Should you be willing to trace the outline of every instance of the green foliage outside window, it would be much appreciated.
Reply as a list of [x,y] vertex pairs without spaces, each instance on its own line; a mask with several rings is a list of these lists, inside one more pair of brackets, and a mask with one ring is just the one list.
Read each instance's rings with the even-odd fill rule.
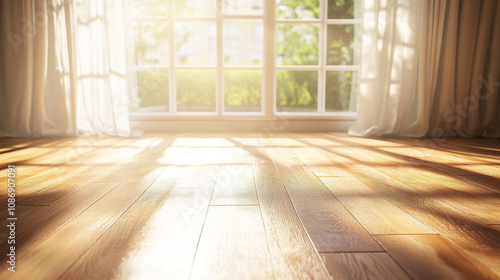
[[299,71],[277,70],[276,73],[276,92],[277,110],[280,112],[309,112],[317,110],[318,75],[318,71]]
[[[276,26],[276,65],[319,65],[319,24],[279,23]],[[313,112],[317,111],[318,89],[318,71],[298,71],[276,70],[276,107],[279,112]],[[176,78],[177,111],[204,111],[214,112],[216,107],[216,70],[179,70],[175,72]],[[224,103],[227,111],[260,111],[262,95],[262,70],[224,70]],[[136,23],[135,28],[134,43],[136,64],[161,64],[168,65],[168,30],[166,23]],[[353,111],[355,98],[352,94],[356,94],[356,71],[328,71],[325,76],[325,99],[327,112],[340,111]],[[356,25],[350,24],[327,24],[326,53],[326,65],[355,65],[357,62],[353,48],[356,36]],[[277,19],[317,19],[320,15],[319,0],[277,0]],[[168,105],[168,80],[161,80],[159,88],[140,90],[138,96],[142,101],[139,107],[144,108],[160,104],[164,106]],[[355,17],[354,0],[328,0],[328,18],[341,19]],[[166,9],[163,0],[143,0],[144,6],[136,5],[142,14],[149,13],[153,16],[158,16],[157,11]],[[192,32],[180,32],[174,28],[175,48],[179,50],[186,45]],[[146,79],[140,75],[157,75],[152,71],[137,72],[137,82]],[[179,0],[177,4],[186,2]]]
[[183,112],[194,112],[198,111],[203,112],[215,112],[216,90],[216,74],[215,70],[177,70],[176,73],[177,99],[177,110]]
[[235,112],[239,112],[243,111],[248,112],[255,112],[261,111],[262,77],[262,70],[226,70],[224,73],[224,84],[225,106],[225,111]]
[[329,0],[328,3],[328,18],[331,19],[351,19],[355,17],[355,4],[360,1],[358,0]]

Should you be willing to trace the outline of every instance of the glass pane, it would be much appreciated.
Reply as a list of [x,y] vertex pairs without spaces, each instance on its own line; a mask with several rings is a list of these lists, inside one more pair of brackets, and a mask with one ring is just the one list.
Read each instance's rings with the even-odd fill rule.
[[216,61],[216,27],[214,22],[175,22],[175,36],[176,58],[176,63],[183,65],[214,65]]
[[129,107],[132,112],[169,112],[169,99],[168,90],[169,86],[168,79],[168,71],[156,71],[153,70],[147,71],[129,72],[128,77],[129,91],[130,89]]
[[226,112],[261,112],[262,76],[262,70],[226,70],[224,73],[224,85],[225,107]]
[[216,0],[175,0],[175,6],[174,17],[185,17],[189,18],[198,17],[215,17],[216,13],[215,4]]
[[277,112],[317,112],[318,79],[318,71],[300,71],[278,70],[277,69],[276,74],[277,79],[276,84],[276,92]]
[[262,15],[263,11],[263,0],[223,0],[223,12],[226,14],[249,15]]
[[319,26],[315,24],[277,24],[277,54],[276,63],[279,65],[318,65],[318,34]]
[[327,30],[327,65],[354,65],[358,64],[356,44],[357,36],[359,27],[356,25],[328,25]]
[[168,26],[166,23],[142,22],[134,22],[132,25],[134,36],[134,40],[135,64],[140,65],[153,65],[168,64],[169,51],[168,50]]
[[128,0],[128,17],[168,17],[168,12],[169,0]]
[[276,0],[277,6],[277,19],[318,19],[320,11],[319,0]]
[[176,73],[177,101],[177,111],[182,112],[215,112],[216,108],[216,70],[177,70]]
[[358,75],[356,71],[327,71],[326,76],[326,94],[325,98],[326,112],[332,112],[347,111],[356,112],[356,103],[358,79]]
[[361,8],[361,0],[328,0],[328,19],[347,19],[360,18]]
[[262,21],[256,20],[255,21],[249,20],[240,20],[238,21],[226,21],[224,24],[224,28],[223,32],[224,36],[224,63],[227,65],[261,65],[263,58],[263,28]]

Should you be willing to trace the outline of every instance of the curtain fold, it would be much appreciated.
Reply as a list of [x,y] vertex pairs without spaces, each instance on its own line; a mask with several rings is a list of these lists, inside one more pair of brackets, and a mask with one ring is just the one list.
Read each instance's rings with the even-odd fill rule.
[[482,1],[450,1],[446,17],[445,32],[447,36],[443,38],[443,59],[440,64],[439,82],[436,90],[437,94],[431,116],[431,133],[465,137],[477,136],[490,137],[500,137],[500,105],[498,97],[500,85],[500,20],[498,16],[500,12],[500,4],[494,0],[484,0]]
[[77,121],[79,132],[87,134],[105,134],[126,136],[130,134],[130,129],[128,117],[127,90],[125,54],[125,42],[123,29],[122,7],[123,3],[119,0],[93,1],[84,0],[75,0],[75,12],[73,28],[75,61],[76,88],[78,109]]
[[72,92],[68,82],[69,64],[67,53],[67,48],[55,43],[54,39],[66,40],[66,29],[56,24],[65,20],[64,12],[58,2],[46,0],[35,1],[24,0],[20,1],[0,1],[1,28],[0,33],[2,39],[0,46],[0,76],[1,81],[0,96],[1,101],[0,137],[9,136],[15,137],[72,135],[76,135],[76,129],[71,125],[72,121],[70,111],[76,109],[71,107]]
[[365,0],[363,6],[362,43],[360,70],[360,81],[358,97],[358,120],[349,130],[349,135],[360,136],[371,136],[392,135],[414,137],[430,136],[435,137],[460,136],[465,137],[476,136],[499,137],[499,112],[498,91],[500,78],[498,67],[500,46],[498,42],[500,34],[497,14],[500,7],[496,0],[466,1],[434,0],[424,1],[410,0]]
[[[73,136],[84,133],[95,134],[129,135],[128,113],[127,108],[123,34],[121,18],[121,2],[114,0],[102,1],[84,0],[5,0],[0,2],[0,137],[28,137]],[[98,24],[89,25],[80,20],[84,18],[98,18]]]

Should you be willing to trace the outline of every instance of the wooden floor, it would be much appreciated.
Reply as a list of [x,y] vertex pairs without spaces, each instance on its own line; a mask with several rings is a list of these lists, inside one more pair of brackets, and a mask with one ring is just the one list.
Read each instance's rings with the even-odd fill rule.
[[[0,139],[1,222],[0,279],[319,279],[500,279],[500,141],[496,139],[366,139],[349,137],[344,133],[295,133],[265,134],[259,133],[147,134],[137,138],[99,137],[82,137],[75,139]],[[16,273],[8,271],[7,255],[11,245],[7,244],[7,167],[10,163],[16,165]]]

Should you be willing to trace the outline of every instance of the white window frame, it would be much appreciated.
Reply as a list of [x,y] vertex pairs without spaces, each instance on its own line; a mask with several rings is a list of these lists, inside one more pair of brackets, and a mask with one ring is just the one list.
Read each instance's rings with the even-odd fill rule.
[[[169,44],[169,66],[158,66],[128,65],[128,70],[164,70],[169,71],[169,112],[130,112],[130,118],[132,123],[147,130],[190,130],[204,127],[203,123],[220,121],[222,130],[242,129],[242,125],[248,124],[248,130],[254,130],[262,127],[269,127],[269,121],[287,122],[285,126],[295,127],[290,130],[328,130],[344,130],[354,123],[357,112],[325,112],[325,80],[327,71],[359,71],[359,65],[340,65],[336,66],[326,65],[326,51],[327,25],[332,24],[361,24],[361,19],[327,19],[328,7],[328,0],[320,0],[320,19],[304,20],[276,19],[276,2],[272,0],[263,0],[263,15],[222,15],[222,8],[216,8],[216,18],[173,18],[174,1],[170,1],[169,17],[143,18],[126,18],[127,23],[139,20],[168,22],[169,32],[169,42],[174,42],[174,23],[181,21],[193,22],[198,21],[214,21],[216,25],[217,43],[217,60],[215,65],[202,65],[198,66],[176,65],[175,60],[175,49]],[[225,66],[223,59],[223,20],[243,20],[245,19],[263,19],[263,57],[261,66]],[[313,23],[319,25],[319,50],[318,65],[306,65],[302,66],[290,65],[276,65],[276,25],[280,23]],[[276,70],[315,70],[319,71],[318,80],[318,112],[278,112],[276,101]],[[180,69],[210,69],[216,71],[216,112],[177,112],[175,88],[175,71]],[[225,69],[262,69],[262,77],[261,112],[224,112],[224,103],[223,77]],[[222,7],[222,0],[216,0],[217,7]],[[191,121],[201,125],[188,126]],[[160,123],[170,126],[166,127]],[[297,125],[293,125],[295,121]]]

